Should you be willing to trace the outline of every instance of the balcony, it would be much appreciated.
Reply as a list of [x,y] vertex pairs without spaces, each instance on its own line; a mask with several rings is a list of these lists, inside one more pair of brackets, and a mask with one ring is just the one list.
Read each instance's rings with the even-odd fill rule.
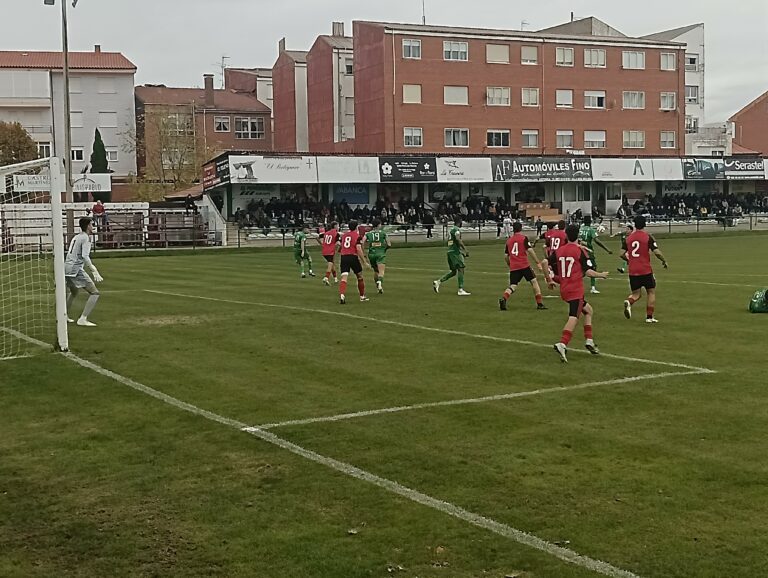
[[52,134],[52,125],[30,126],[23,125],[23,127],[30,135],[43,134],[48,134],[48,135]]

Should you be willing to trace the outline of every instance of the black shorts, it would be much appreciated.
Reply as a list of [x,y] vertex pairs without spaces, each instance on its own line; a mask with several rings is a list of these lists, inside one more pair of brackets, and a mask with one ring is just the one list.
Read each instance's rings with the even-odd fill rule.
[[362,266],[357,255],[341,255],[341,259],[340,264],[341,273],[349,273],[350,269],[355,275],[362,273]]
[[569,317],[575,317],[579,318],[581,315],[583,310],[587,303],[584,299],[578,299],[576,300],[568,301],[569,309]]
[[334,262],[335,255],[323,255],[324,258],[327,262],[332,263]]
[[510,285],[518,285],[522,279],[530,282],[537,277],[535,275],[530,266],[526,268],[510,271],[509,276],[509,281]]
[[632,293],[638,291],[644,287],[646,290],[655,289],[656,285],[655,278],[653,274],[648,274],[646,275],[640,275],[634,276],[630,275],[629,280]]

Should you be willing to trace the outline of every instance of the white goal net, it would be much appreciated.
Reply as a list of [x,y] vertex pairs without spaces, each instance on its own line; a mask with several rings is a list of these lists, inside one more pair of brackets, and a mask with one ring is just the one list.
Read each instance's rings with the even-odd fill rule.
[[0,359],[26,356],[55,349],[66,350],[68,346],[63,267],[64,253],[64,241],[60,190],[62,181],[60,162],[56,157],[7,166],[0,166]]

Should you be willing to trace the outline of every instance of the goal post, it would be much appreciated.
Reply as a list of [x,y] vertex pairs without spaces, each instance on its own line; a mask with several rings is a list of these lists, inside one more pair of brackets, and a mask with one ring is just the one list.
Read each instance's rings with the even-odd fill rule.
[[26,356],[45,351],[68,350],[68,340],[64,270],[64,253],[65,241],[63,227],[61,193],[64,187],[60,158],[48,158],[0,167],[0,359]]

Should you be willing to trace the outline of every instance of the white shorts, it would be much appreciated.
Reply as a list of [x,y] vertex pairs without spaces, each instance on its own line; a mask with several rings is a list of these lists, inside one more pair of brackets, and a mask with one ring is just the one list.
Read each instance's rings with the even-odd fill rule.
[[84,270],[80,270],[75,276],[66,276],[65,278],[67,286],[71,290],[76,291],[80,289],[85,289],[90,293],[96,293],[97,291],[94,283],[88,274]]

